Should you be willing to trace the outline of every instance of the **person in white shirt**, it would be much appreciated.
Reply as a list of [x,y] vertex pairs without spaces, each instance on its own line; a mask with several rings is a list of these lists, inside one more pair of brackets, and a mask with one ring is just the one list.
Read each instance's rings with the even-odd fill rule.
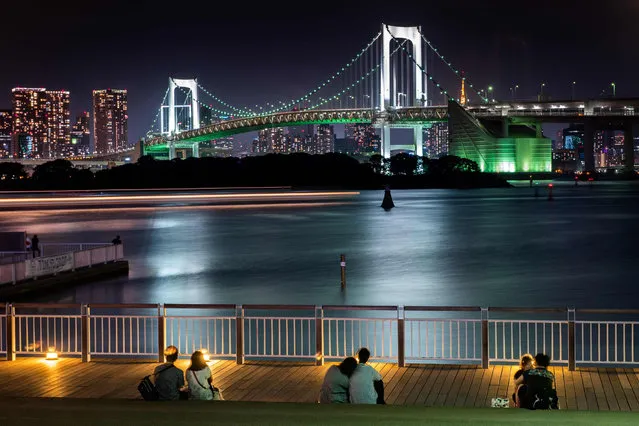
[[214,395],[213,390],[211,385],[212,381],[212,376],[211,371],[204,359],[203,353],[200,351],[195,351],[191,357],[191,364],[186,371],[186,377],[189,389],[189,399],[200,400],[214,400]]
[[383,381],[379,372],[366,363],[370,357],[370,351],[366,348],[361,348],[357,354],[359,362],[357,367],[351,376],[349,382],[349,398],[351,403],[356,404],[385,404],[384,399]]

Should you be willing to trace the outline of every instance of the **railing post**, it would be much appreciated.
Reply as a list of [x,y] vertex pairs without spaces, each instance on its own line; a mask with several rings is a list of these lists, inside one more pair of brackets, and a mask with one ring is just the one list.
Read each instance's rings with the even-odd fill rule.
[[569,371],[575,371],[576,364],[575,343],[576,339],[575,332],[575,308],[568,308],[567,312],[568,328],[568,361]]
[[162,305],[158,304],[158,362],[163,364],[164,360],[164,350],[166,346],[166,310]]
[[90,345],[90,309],[89,305],[83,305],[81,309],[83,309],[81,320],[81,346],[82,350],[81,355],[81,362],[91,362]]
[[15,361],[16,357],[15,350],[15,307],[7,303],[6,308],[6,361]]
[[488,308],[481,308],[481,335],[482,353],[481,351],[482,368],[486,369],[489,368],[489,333],[488,312]]
[[242,305],[236,305],[236,364],[240,365],[244,364],[244,310]]
[[398,337],[397,341],[398,347],[398,367],[405,367],[405,312],[403,306],[398,306],[397,311],[398,316],[397,327]]
[[16,262],[12,263],[12,284],[14,284],[15,285],[17,281],[17,275],[16,266]]
[[73,264],[71,272],[75,271],[76,267],[76,257],[75,253],[77,252],[73,251],[72,254],[72,258]]
[[88,250],[89,258],[89,263],[88,267],[91,268],[92,266],[92,249],[90,249]]
[[324,364],[324,335],[323,310],[321,306],[315,306],[315,335],[316,357],[316,365],[320,366]]

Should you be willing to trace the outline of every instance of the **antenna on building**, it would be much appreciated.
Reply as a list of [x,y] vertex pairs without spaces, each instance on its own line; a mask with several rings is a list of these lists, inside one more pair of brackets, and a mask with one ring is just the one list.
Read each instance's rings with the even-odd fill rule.
[[461,71],[462,80],[461,81],[461,88],[460,99],[460,103],[462,106],[466,105],[467,101],[465,89],[465,82],[464,71]]

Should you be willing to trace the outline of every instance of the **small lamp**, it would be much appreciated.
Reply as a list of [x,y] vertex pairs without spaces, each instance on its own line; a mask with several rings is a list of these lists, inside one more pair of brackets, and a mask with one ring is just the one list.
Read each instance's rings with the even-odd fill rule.
[[45,359],[48,360],[58,360],[58,353],[56,352],[54,347],[49,347],[48,350],[45,355]]

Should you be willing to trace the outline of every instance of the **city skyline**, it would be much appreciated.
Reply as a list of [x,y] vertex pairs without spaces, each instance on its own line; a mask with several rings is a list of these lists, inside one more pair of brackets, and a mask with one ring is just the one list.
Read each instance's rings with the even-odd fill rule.
[[[524,6],[502,0],[476,6],[453,0],[444,5],[402,1],[391,8],[381,2],[371,2],[365,9],[352,4],[325,4],[312,14],[303,14],[298,8],[253,6],[247,10],[236,5],[193,5],[199,12],[174,24],[162,47],[158,45],[157,35],[169,31],[159,9],[144,2],[127,6],[116,0],[107,9],[71,1],[54,7],[38,1],[9,5],[9,15],[22,13],[22,8],[29,5],[33,23],[47,25],[49,18],[71,17],[75,23],[61,33],[55,48],[43,47],[35,34],[26,34],[7,48],[8,58],[20,57],[21,67],[0,68],[0,93],[8,93],[11,87],[22,86],[50,87],[69,91],[73,97],[71,116],[90,109],[92,90],[97,87],[119,87],[129,90],[130,142],[137,140],[149,127],[157,110],[169,76],[194,77],[221,98],[238,105],[251,105],[279,99],[289,99],[301,94],[344,64],[379,30],[382,22],[400,25],[421,25],[424,33],[456,66],[466,71],[466,77],[480,86],[493,85],[496,98],[508,99],[511,95],[510,86],[519,85],[518,96],[533,97],[539,90],[538,85],[546,81],[546,91],[556,98],[571,96],[571,82],[576,81],[576,95],[594,97],[609,89],[610,82],[616,81],[617,97],[639,93],[639,86],[626,71],[639,62],[639,55],[627,47],[627,40],[636,39],[638,28],[629,24],[638,7],[630,1],[617,1],[602,13],[597,6],[568,1],[560,5],[553,3],[552,15],[541,15],[547,22],[556,22],[551,31],[539,31],[539,17]],[[448,87],[456,91],[459,85],[441,61],[430,68]],[[347,25],[333,19],[336,14],[358,16],[357,25]],[[175,59],[164,61],[164,50],[180,52]],[[267,32],[253,22],[272,21]],[[8,99],[0,95],[0,109],[10,108]],[[20,23],[8,21],[8,32],[16,31]],[[106,25],[117,17],[123,29]],[[538,11],[551,2],[541,1],[535,6]],[[502,16],[493,20],[478,19],[481,16]],[[41,62],[47,63],[47,73],[42,72]],[[237,30],[238,18],[243,25]]]

